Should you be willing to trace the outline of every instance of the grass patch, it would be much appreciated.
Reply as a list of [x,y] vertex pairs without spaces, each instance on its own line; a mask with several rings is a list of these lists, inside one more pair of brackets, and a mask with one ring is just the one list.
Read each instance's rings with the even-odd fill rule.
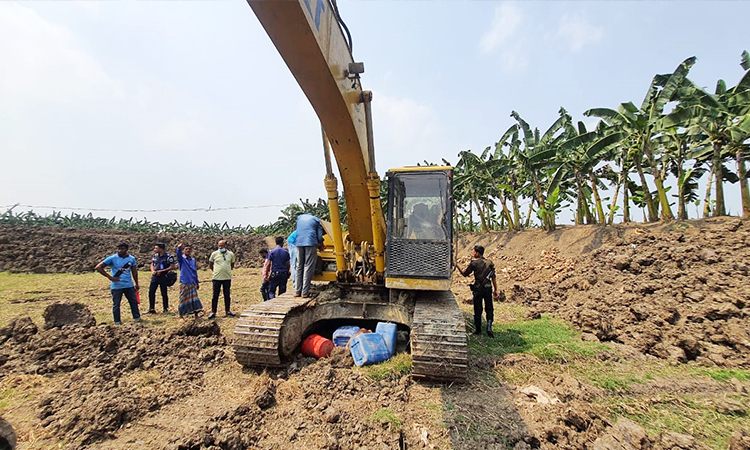
[[396,355],[388,360],[381,363],[363,367],[359,369],[369,378],[375,381],[400,379],[403,376],[411,373],[412,365],[412,359],[410,354],[403,352]]
[[[111,294],[109,288],[109,281],[96,272],[80,274],[43,274],[13,273],[0,271],[0,327],[4,327],[14,318],[28,316],[39,326],[44,323],[43,314],[46,307],[55,302],[76,302],[84,304],[89,308],[98,323],[113,323]],[[232,307],[235,312],[240,312],[251,304],[262,302],[259,290],[261,281],[260,270],[256,268],[238,268],[233,270],[232,293]],[[140,310],[146,327],[152,326],[169,328],[179,326],[176,315],[168,316],[153,316],[144,314],[148,309],[148,290],[150,279],[150,272],[140,270],[139,274],[141,301]],[[211,273],[207,270],[199,270],[198,274],[201,281],[201,288],[199,294],[205,308],[210,308],[211,286]],[[178,285],[168,288],[170,309],[176,311],[178,303]],[[132,319],[127,300],[123,298],[121,305],[122,320],[129,323]],[[221,325],[226,320],[231,326],[222,326],[222,332],[226,335],[232,335],[234,319],[225,319],[221,315],[218,319]],[[161,295],[157,293],[156,306],[161,309]]]
[[608,390],[613,392],[626,391],[634,384],[644,384],[643,380],[630,374],[616,374],[604,373],[599,375],[595,375],[589,378],[594,385]]
[[482,356],[487,355],[501,356],[510,353],[528,353],[548,361],[565,361],[572,358],[592,356],[607,348],[603,344],[591,342],[584,342],[580,340],[580,334],[564,321],[551,319],[548,315],[536,320],[521,320],[506,324],[493,324],[494,338],[470,336],[469,341],[470,354]]
[[7,388],[0,392],[0,411],[1,411],[7,408],[9,404],[11,399],[16,393],[16,388]]
[[391,408],[385,407],[387,408],[382,408],[376,411],[369,417],[369,421],[382,424],[387,424],[393,428],[398,430],[402,429],[403,424],[401,420]]
[[728,448],[729,438],[734,430],[741,429],[750,429],[750,417],[722,414],[705,401],[684,396],[659,396],[652,398],[609,398],[606,405],[613,414],[613,421],[622,416],[638,423],[651,434],[655,434],[665,431],[670,431],[691,435],[710,448]]
[[717,381],[724,382],[735,378],[741,381],[750,381],[750,371],[740,369],[736,369],[702,368],[694,371],[696,374],[707,376]]

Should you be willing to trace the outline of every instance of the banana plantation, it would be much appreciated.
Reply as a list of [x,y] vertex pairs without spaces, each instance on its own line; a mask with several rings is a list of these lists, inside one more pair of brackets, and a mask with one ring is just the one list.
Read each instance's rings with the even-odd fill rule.
[[750,145],[750,57],[745,50],[741,56],[740,65],[744,72],[735,86],[729,87],[724,80],[719,80],[712,94],[694,83],[687,77],[697,58],[686,58],[672,74],[655,75],[640,106],[630,102],[620,104],[616,109],[598,107],[584,111],[584,116],[600,119],[594,130],[590,130],[580,121],[576,124],[564,108],[559,109],[559,117],[544,133],[528,124],[515,110],[510,114],[515,123],[507,129],[496,143],[479,154],[463,150],[455,167],[454,196],[458,205],[457,225],[460,230],[522,229],[539,223],[545,230],[555,230],[557,216],[568,207],[572,210],[576,224],[611,224],[617,219],[629,223],[640,209],[647,222],[688,219],[688,205],[702,205],[702,217],[727,215],[724,188],[739,189],[742,217],[750,219],[750,196],[744,159]]
[[[620,104],[616,109],[597,107],[583,112],[584,116],[599,119],[595,129],[589,131],[582,121],[575,123],[568,111],[560,107],[559,117],[543,134],[514,111],[510,114],[514,122],[494,145],[477,154],[469,150],[460,152],[454,175],[454,198],[457,204],[456,225],[460,231],[516,230],[539,225],[547,230],[555,230],[557,217],[567,208],[572,212],[576,224],[611,224],[615,221],[628,222],[641,215],[648,222],[688,219],[688,205],[701,206],[702,217],[723,216],[729,212],[725,200],[725,187],[739,190],[742,217],[750,219],[750,194],[744,158],[750,148],[750,55],[744,50],[740,63],[743,73],[736,85],[729,87],[724,80],[718,80],[712,93],[696,85],[687,77],[697,58],[687,58],[670,74],[655,75],[640,106],[630,102]],[[276,221],[265,225],[231,227],[227,224],[159,223],[132,219],[109,219],[71,213],[68,217],[57,212],[41,217],[32,211],[13,215],[11,209],[0,215],[0,223],[85,228],[103,228],[150,232],[189,232],[203,234],[288,234],[295,229],[297,215],[305,211],[329,221],[328,205],[325,199],[299,201],[286,207]],[[341,195],[339,199],[342,221],[346,225],[346,206]]]

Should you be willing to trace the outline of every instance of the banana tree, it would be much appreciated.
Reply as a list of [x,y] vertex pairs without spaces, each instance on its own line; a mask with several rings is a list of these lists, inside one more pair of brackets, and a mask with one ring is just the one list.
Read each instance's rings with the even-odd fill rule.
[[549,170],[555,168],[558,164],[556,159],[557,149],[564,140],[564,133],[559,133],[570,119],[566,111],[561,107],[560,116],[544,134],[540,134],[538,128],[533,130],[525,120],[515,111],[510,114],[517,122],[506,131],[503,135],[512,135],[517,132],[524,137],[519,140],[522,144],[512,148],[510,156],[516,160],[528,177],[534,189],[535,198],[538,208],[537,212],[545,230],[552,231],[556,228],[555,221],[555,216],[557,212],[557,202],[548,205],[547,196],[556,192],[552,189],[548,189],[546,193],[543,184]]
[[664,108],[667,103],[676,99],[691,67],[695,64],[696,58],[690,57],[683,61],[672,74],[655,76],[639,109],[631,103],[622,103],[618,111],[605,108],[597,108],[586,111],[583,115],[599,117],[611,124],[620,127],[627,139],[634,140],[633,144],[637,145],[638,153],[633,154],[636,167],[643,184],[644,200],[648,208],[650,221],[656,220],[657,212],[657,206],[651,198],[648,187],[640,167],[641,158],[645,158],[645,164],[649,167],[656,187],[659,209],[663,220],[674,220],[664,186],[663,172],[657,162],[657,157],[653,152],[651,139],[657,134],[664,116]]
[[737,179],[740,185],[743,211],[743,217],[750,218],[750,192],[748,188],[745,155],[748,149],[747,141],[750,137],[750,57],[745,50],[742,54],[741,67],[746,71],[736,86],[728,89],[723,79],[718,81],[713,95],[686,80],[683,87],[683,100],[673,113],[667,116],[666,123],[671,126],[682,126],[700,130],[707,136],[706,143],[711,145],[711,175],[715,191],[715,207],[713,215],[718,216],[726,215],[726,209],[723,190],[723,181],[731,176],[723,163],[727,157],[734,156],[737,166]]
[[459,152],[459,158],[454,175],[454,197],[457,192],[459,198],[468,203],[471,209],[472,204],[476,209],[480,219],[481,227],[483,232],[489,231],[491,225],[490,190],[490,183],[488,177],[488,172],[485,166],[485,161],[480,157],[469,150]]
[[[599,178],[594,174],[594,170],[609,154],[613,146],[622,140],[622,133],[616,131],[611,133],[609,128],[588,132],[583,122],[578,122],[578,129],[569,123],[566,127],[566,136],[567,140],[560,145],[558,155],[561,164],[554,175],[551,188],[556,184],[567,178],[573,178],[577,189],[577,206],[576,224],[582,223],[585,216],[587,223],[595,223],[606,224],[606,219],[599,191]],[[595,220],[587,202],[589,196],[593,196],[597,216]],[[589,183],[587,190],[583,188]]]

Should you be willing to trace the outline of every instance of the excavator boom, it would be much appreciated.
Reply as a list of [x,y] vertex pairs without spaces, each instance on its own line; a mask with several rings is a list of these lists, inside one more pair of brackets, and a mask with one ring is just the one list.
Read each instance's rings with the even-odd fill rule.
[[247,0],[249,4],[313,107],[326,133],[339,169],[347,206],[348,231],[353,242],[373,242],[373,234],[369,196],[366,180],[371,170],[367,151],[367,136],[361,84],[353,64],[354,60],[340,27],[334,5],[327,0]]

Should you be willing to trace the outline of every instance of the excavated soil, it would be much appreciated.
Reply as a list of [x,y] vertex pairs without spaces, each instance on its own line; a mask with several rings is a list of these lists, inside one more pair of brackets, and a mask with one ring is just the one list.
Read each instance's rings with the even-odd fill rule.
[[[569,248],[554,243],[555,235],[542,236],[541,232],[529,232],[524,240],[537,235],[536,247],[529,241],[529,253],[506,251],[498,239],[486,255],[496,263],[499,287],[508,301],[529,306],[531,317],[546,312],[572,323],[583,332],[586,339],[625,344],[643,353],[676,363],[695,361],[702,364],[731,368],[750,369],[750,223],[735,219],[717,221],[681,223],[658,227],[620,227],[612,230],[608,242],[599,242],[597,248],[590,247],[597,239],[588,239],[587,247],[573,241]],[[511,246],[524,245],[517,238]],[[597,233],[601,230],[582,230]]]
[[[193,389],[200,384],[207,368],[225,359],[226,341],[215,322],[189,322],[174,331],[156,330],[145,331],[137,325],[116,327],[102,324],[91,327],[85,306],[78,304],[50,306],[44,314],[51,319],[41,331],[28,317],[16,319],[0,331],[0,382],[5,377],[20,374],[53,376],[63,373],[68,375],[58,378],[54,390],[41,397],[36,406],[37,415],[44,429],[69,444],[69,448],[83,448],[98,441],[112,438],[115,431],[125,424],[192,393]],[[69,323],[60,327],[51,327],[50,323],[59,323],[61,318],[68,319],[76,313],[84,319],[78,323]]]
[[174,249],[179,242],[188,243],[193,247],[193,255],[203,267],[207,266],[208,257],[217,247],[217,242],[222,239],[227,240],[227,248],[235,252],[238,267],[261,267],[257,252],[262,248],[269,248],[269,243],[265,237],[258,235],[235,236],[205,235],[189,235],[168,233],[160,234],[150,234],[110,230],[104,230],[0,225],[0,271],[44,273],[81,273],[93,271],[95,266],[107,256],[116,252],[116,245],[122,242],[128,243],[130,253],[136,257],[139,269],[149,268],[154,246],[157,242],[166,244],[167,250],[174,255]]
[[[21,432],[18,442],[31,448],[164,449],[324,449],[416,448],[495,449],[705,449],[692,435],[670,432],[651,434],[627,419],[613,420],[600,401],[618,395],[583,380],[570,371],[527,354],[470,357],[470,380],[461,386],[416,382],[407,375],[376,381],[352,367],[352,358],[342,349],[323,361],[299,357],[284,371],[261,373],[241,369],[233,360],[232,349],[216,323],[199,319],[170,330],[153,326],[96,324],[86,307],[77,303],[50,304],[41,325],[21,316],[0,330],[0,382],[3,388],[21,390],[31,386],[30,404],[2,412]],[[749,264],[750,225],[735,218],[651,226],[569,227],[550,233],[535,231],[461,236],[460,260],[464,267],[470,246],[481,243],[497,267],[499,285],[507,303],[522,305],[532,318],[546,313],[566,320],[582,331],[584,340],[606,342],[610,349],[598,355],[602,367],[663,361],[676,365],[750,369]],[[643,399],[636,409],[683,396],[709,398],[711,413],[742,417],[748,416],[750,381],[719,382],[708,377],[658,378],[627,388],[627,396]],[[47,237],[34,228],[24,235],[26,250],[53,240],[58,248],[71,248],[102,239],[101,250],[78,254],[71,267],[93,265],[123,237],[79,231],[50,229]],[[726,431],[731,450],[750,449],[750,435],[742,429]],[[468,279],[458,278],[453,289],[461,302],[469,299]],[[495,375],[508,369],[528,375],[520,383],[509,383]],[[148,256],[155,236],[130,239]],[[205,250],[214,248],[216,237],[208,237]],[[74,244],[65,244],[61,234],[70,237]],[[266,245],[261,237],[251,245]]]

